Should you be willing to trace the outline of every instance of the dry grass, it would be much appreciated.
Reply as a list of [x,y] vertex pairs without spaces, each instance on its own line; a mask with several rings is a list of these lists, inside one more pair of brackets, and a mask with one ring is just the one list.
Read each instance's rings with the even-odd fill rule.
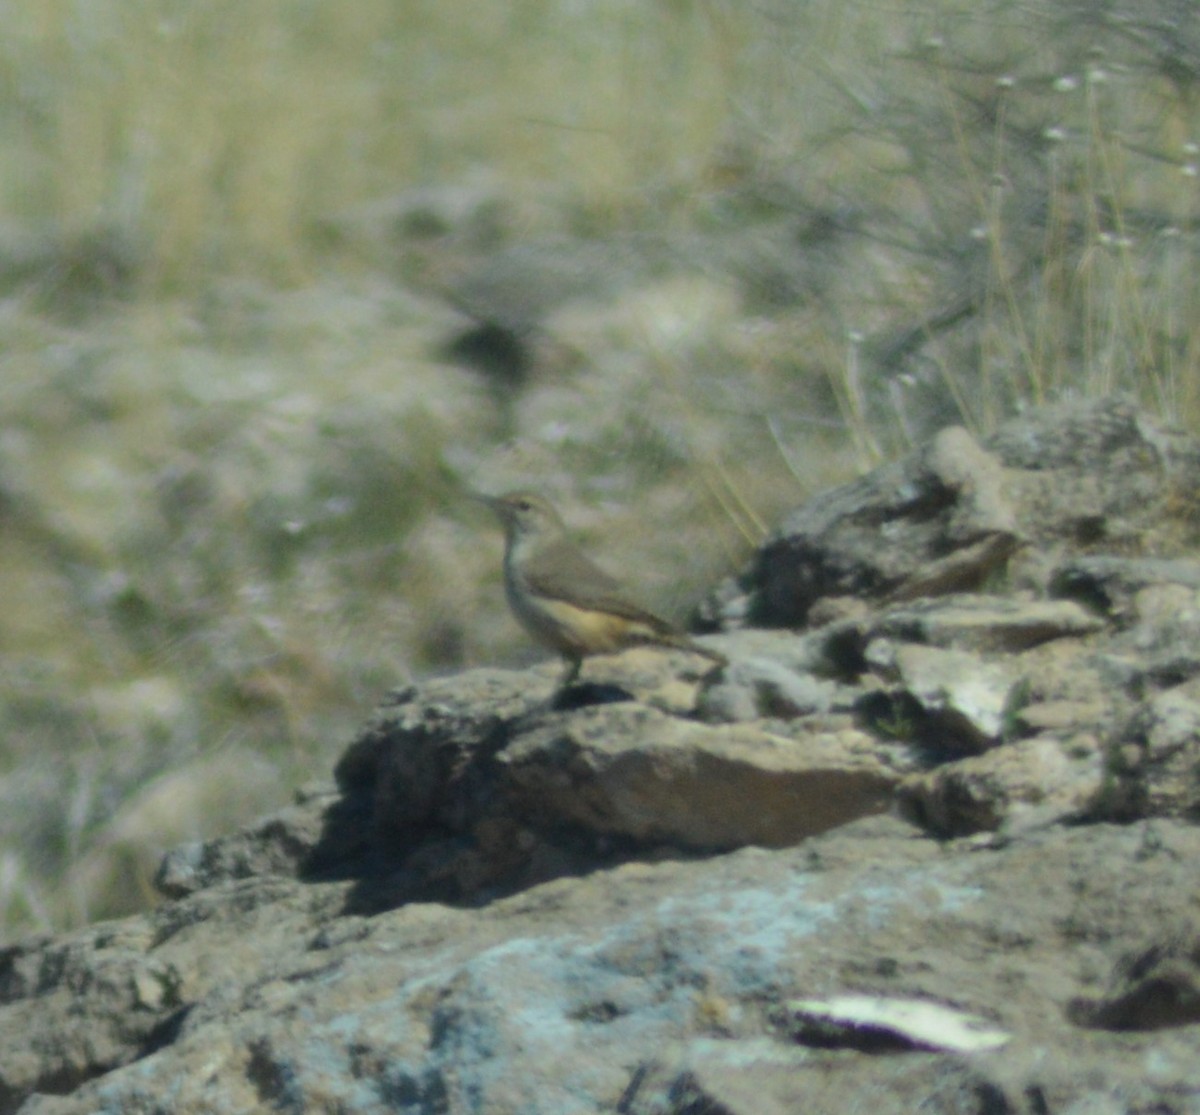
[[735,85],[745,79],[747,26],[739,13],[714,6],[669,3],[588,7],[532,0],[464,13],[455,6],[359,0],[335,8],[274,2],[183,5],[167,0],[83,6],[62,0],[20,0],[6,9],[3,64],[9,90],[7,171],[0,184],[7,213],[73,230],[94,228],[98,220],[122,231],[144,252],[140,280],[150,290],[187,287],[214,275],[251,274],[275,281],[306,282],[324,263],[310,233],[315,221],[415,182],[447,183],[485,165],[515,194],[550,191],[602,224],[647,218],[648,189],[689,181],[723,138]]
[[[899,432],[939,423],[956,418],[983,433],[1020,408],[1061,398],[1127,392],[1158,412],[1186,423],[1196,418],[1197,386],[1194,267],[1200,199],[1196,189],[1196,98],[1200,42],[1194,18],[1169,4],[1123,8],[1080,5],[992,5],[985,14],[945,4],[925,35],[918,27],[870,86],[846,91],[862,105],[850,134],[884,151],[859,198],[891,245],[893,270],[876,268],[864,303],[881,308],[882,328],[865,315],[849,332],[848,356],[835,383],[843,414],[867,450],[895,451]],[[895,311],[908,303],[908,321]],[[1173,26],[1178,38],[1160,39]]]

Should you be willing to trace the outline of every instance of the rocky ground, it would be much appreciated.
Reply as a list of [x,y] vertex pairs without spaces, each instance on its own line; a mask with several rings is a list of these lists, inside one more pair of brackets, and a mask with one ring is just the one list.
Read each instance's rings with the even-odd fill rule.
[[784,521],[741,576],[712,593],[702,620],[732,664],[722,672],[688,654],[642,650],[588,662],[579,686],[554,696],[557,667],[461,673],[396,693],[340,759],[333,783],[312,786],[289,808],[235,835],[172,852],[158,875],[169,901],[149,913],[58,937],[27,940],[0,953],[0,1112],[365,1111],[663,1115],[773,1115],[786,1112],[1179,1113],[1200,1111],[1200,915],[1195,884],[1200,812],[1200,564],[1194,559],[1200,443],[1150,419],[1119,399],[1029,414],[983,442],[950,428],[907,458],[805,504]]

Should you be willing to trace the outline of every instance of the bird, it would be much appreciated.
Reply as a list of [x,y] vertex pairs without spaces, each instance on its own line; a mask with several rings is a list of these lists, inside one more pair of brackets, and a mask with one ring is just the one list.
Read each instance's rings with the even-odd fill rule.
[[475,494],[475,498],[492,509],[504,527],[505,541],[503,565],[506,599],[515,617],[533,638],[562,657],[566,666],[557,688],[564,691],[578,679],[585,656],[615,652],[632,646],[649,645],[684,650],[700,655],[722,667],[728,665],[727,657],[687,636],[667,621],[628,598],[620,583],[596,564],[573,541],[561,516],[545,497],[530,491],[516,491],[497,496]]

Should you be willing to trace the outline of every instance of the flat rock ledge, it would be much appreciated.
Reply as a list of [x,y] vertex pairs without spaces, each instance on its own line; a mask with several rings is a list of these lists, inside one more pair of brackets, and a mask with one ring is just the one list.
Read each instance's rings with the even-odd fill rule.
[[981,442],[962,429],[791,514],[741,575],[716,589],[703,614],[730,667],[702,673],[692,655],[648,649],[588,662],[580,686],[554,697],[555,665],[522,672],[482,669],[397,692],[342,755],[331,782],[308,786],[292,806],[238,833],[168,854],[157,880],[167,900],[146,914],[0,950],[0,1114],[239,1111],[681,1115],[816,1113],[1194,1113],[1200,1100],[1200,917],[1194,899],[1200,828],[1200,564],[1191,558],[1200,526],[1200,444],[1114,399],[1030,414]]

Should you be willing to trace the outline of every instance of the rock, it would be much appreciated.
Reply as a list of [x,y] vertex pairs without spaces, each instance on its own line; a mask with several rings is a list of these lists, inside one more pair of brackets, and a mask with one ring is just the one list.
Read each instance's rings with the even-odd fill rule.
[[1022,735],[1035,735],[1047,733],[1067,733],[1082,726],[1097,725],[1104,721],[1108,706],[1102,702],[1094,700],[1051,699],[1038,701],[1013,710],[1013,721],[1016,728]]
[[506,744],[514,724],[547,702],[552,688],[548,685],[533,692],[519,674],[511,671],[474,671],[461,678],[441,680],[397,693],[338,763],[334,775],[346,796],[367,800],[376,839],[400,838],[426,828],[431,822],[446,821],[463,806],[458,795],[471,793],[477,768]]
[[1127,558],[1118,556],[1098,555],[1077,557],[1056,568],[1050,580],[1050,590],[1060,596],[1074,598],[1115,619],[1130,622],[1145,611],[1134,606],[1136,599],[1143,590],[1153,586],[1176,586],[1186,591],[1175,598],[1190,601],[1194,607],[1195,595],[1200,589],[1200,563],[1190,559],[1161,559],[1150,557]]
[[827,598],[850,596],[871,600],[900,599],[976,588],[1003,565],[1019,543],[1014,513],[1001,490],[1001,467],[965,430],[954,428],[939,434],[929,448],[815,499],[788,517],[759,553],[752,568],[742,577],[740,593],[720,590],[710,601],[705,617],[727,626],[748,622],[770,626],[803,624],[813,608]]
[[[172,852],[158,876],[171,901],[142,916],[0,951],[0,1115],[281,1109],[545,1115],[832,1112],[1184,1113],[1200,1087],[1194,865],[1200,855],[1200,601],[1171,494],[1199,478],[1200,449],[1114,400],[1028,416],[983,444],[952,430],[908,458],[804,508],[770,540],[722,613],[733,628],[769,601],[768,619],[811,623],[807,631],[737,629],[715,636],[731,665],[715,672],[689,655],[647,648],[588,661],[582,683],[555,693],[556,662],[527,671],[478,670],[413,685],[392,696],[340,758],[334,777],[246,830]],[[987,1020],[992,1040],[968,1053],[968,1016]]]
[[[327,810],[339,804],[337,792],[331,784],[317,791],[309,791],[293,806],[279,812],[229,838],[183,845],[164,856],[154,883],[164,895],[178,898],[221,882],[254,877],[295,876],[306,866],[311,866],[313,854],[325,837],[325,859],[331,859],[325,824]],[[361,839],[342,851],[343,857],[361,850]]]
[[1200,1023],[1200,939],[1193,938],[1167,937],[1120,959],[1115,966],[1108,992],[1101,997],[1074,999],[1068,1006],[1068,1015],[1077,1025],[1121,1031],[1136,1030],[1149,1031]]
[[1103,806],[1105,816],[1177,816],[1195,818],[1200,815],[1200,749],[1196,746],[1200,735],[1200,678],[1155,695],[1140,705],[1112,743],[1109,754],[1109,772],[1113,782]]
[[786,665],[766,660],[739,660],[723,673],[719,681],[705,690],[697,712],[706,721],[731,723],[766,718],[790,719],[801,716],[851,710],[856,692],[827,679],[790,669]]
[[731,664],[707,684],[697,696],[697,714],[708,722],[731,723],[766,718],[786,719],[804,715],[851,711],[860,694],[858,687],[839,684],[833,676],[841,669],[830,652],[829,639],[817,633],[801,635],[779,631],[740,630],[729,635],[722,644]]
[[925,736],[936,739],[938,746],[951,751],[979,751],[999,743],[1005,728],[1005,719],[1014,693],[1021,682],[1009,666],[999,662],[988,662],[966,651],[949,651],[917,645],[899,645],[886,640],[875,640],[868,649],[867,660],[874,671],[887,682],[898,688],[923,714]]
[[498,756],[504,786],[511,786],[517,812],[535,824],[570,822],[596,832],[689,849],[723,849],[755,844],[780,847],[848,821],[886,810],[892,792],[907,764],[899,749],[876,742],[847,722],[824,722],[819,717],[794,723],[786,735],[746,726],[714,727],[670,717],[649,709],[616,705],[584,710],[525,734]]
[[[631,1115],[661,1115],[697,1112],[718,1112],[722,1115],[794,1115],[797,1111],[830,1112],[868,1110],[878,1115],[908,1115],[915,1111],[937,1115],[1020,1110],[1007,1104],[1004,1091],[977,1062],[965,1063],[958,1057],[900,1058],[781,1050],[768,1042],[708,1040],[691,1042],[684,1050],[656,1062],[637,1083],[637,1092],[625,1110]],[[853,1072],[840,1063],[854,1056]]]
[[[284,925],[283,909],[299,884],[276,884],[261,878],[217,892],[196,907],[164,906],[158,918],[133,918],[89,928],[58,940],[30,940],[0,952],[0,1031],[6,1035],[0,1065],[0,1111],[11,1112],[31,1092],[68,1093],[81,1083],[145,1056],[172,1042],[198,999],[222,981],[248,980],[279,947],[279,939],[265,919]],[[295,902],[296,907],[311,908],[311,894]],[[196,934],[205,942],[196,947]]]
[[740,577],[717,588],[702,612],[713,626],[797,626],[825,598],[850,596],[878,603],[975,590],[1007,573],[1014,583],[1043,592],[1068,559],[1105,552],[1173,559],[1188,543],[1186,524],[1169,510],[1178,492],[1192,492],[1200,480],[1200,444],[1148,418],[1126,400],[1109,398],[1039,410],[1016,418],[980,444],[962,429],[945,430],[926,447],[857,481],[823,494],[788,517]]
[[1019,652],[1059,638],[1075,638],[1105,630],[1105,622],[1072,601],[1019,599],[963,593],[958,593],[871,614],[869,619],[859,620],[859,626],[873,636],[900,639],[946,649],[957,649],[990,653]]
[[[552,882],[480,907],[414,903],[364,919],[344,912],[351,884],[260,880],[217,886],[117,925],[26,944],[6,957],[0,982],[5,1110],[32,1115],[170,1110],[178,1115],[217,1110],[429,1110],[534,1115],[620,1110],[635,1113],[713,1109],[748,1115],[796,1110],[846,1111],[867,1101],[878,1111],[1065,1110],[1094,1096],[1122,1095],[1130,1108],[1181,1112],[1200,1083],[1195,1029],[1182,1012],[1152,1032],[1079,1026],[1070,1017],[1075,1001],[1102,998],[1108,971],[1144,946],[1146,925],[1186,923],[1200,831],[1179,821],[1156,822],[1152,842],[1143,826],[1053,827],[987,850],[945,848],[890,818],[872,818],[780,850],[751,849],[690,862],[635,863]],[[793,999],[848,995],[931,1002],[983,1017],[1013,1037],[1003,1048],[964,1055],[917,1051],[887,1056],[836,1049],[800,1049],[786,1020]],[[1139,980],[1165,971],[1166,961],[1141,966]]]
[[1096,738],[1082,734],[1067,742],[1050,735],[1015,742],[980,755],[949,763],[904,780],[898,792],[898,804],[902,813],[941,837],[958,837],[1034,821],[1039,824],[1084,817],[1096,810],[1107,788],[1104,751]]

